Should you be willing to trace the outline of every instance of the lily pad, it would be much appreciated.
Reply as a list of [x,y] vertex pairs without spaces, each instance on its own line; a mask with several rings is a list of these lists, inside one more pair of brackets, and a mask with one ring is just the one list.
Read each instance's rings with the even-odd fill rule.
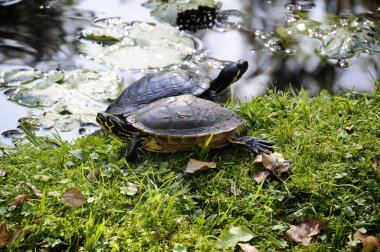
[[79,50],[90,58],[101,63],[121,69],[135,69],[162,68],[181,63],[186,59],[191,57],[199,46],[198,41],[193,37],[182,33],[172,26],[165,24],[155,24],[140,22],[129,23],[121,19],[114,18],[101,20],[95,23],[95,28],[86,29],[81,32],[82,39],[80,41]]
[[[30,85],[30,81],[26,86],[22,83],[18,86],[10,97],[10,99],[24,106],[39,108],[32,112],[35,120],[29,122],[35,125],[38,125],[44,128],[49,128],[53,127],[61,131],[69,131],[79,127],[82,124],[96,123],[95,118],[97,112],[104,110],[107,106],[105,102],[113,99],[117,96],[121,82],[120,78],[113,72],[101,70],[79,70],[69,72],[55,71],[44,73],[36,71],[36,77],[31,78],[36,85]],[[5,87],[9,84],[5,82]]]
[[[318,21],[303,20],[290,23],[291,27],[287,29],[287,35],[293,36],[300,35],[305,35],[319,40],[321,43],[319,50],[320,55],[324,56],[331,59],[344,59],[351,58],[362,52],[371,53],[380,53],[380,21],[359,16],[352,16],[351,18],[343,17],[339,19],[333,18],[324,23],[316,22]],[[284,33],[280,31],[280,35],[284,35]]]
[[156,0],[154,1],[148,1],[143,4],[144,7],[152,8],[151,15],[159,21],[162,22],[168,23],[174,26],[176,25],[176,21],[178,13],[188,10],[196,9],[200,6],[212,7],[216,8],[219,2],[212,0],[200,0],[180,1],[168,0],[170,1]]

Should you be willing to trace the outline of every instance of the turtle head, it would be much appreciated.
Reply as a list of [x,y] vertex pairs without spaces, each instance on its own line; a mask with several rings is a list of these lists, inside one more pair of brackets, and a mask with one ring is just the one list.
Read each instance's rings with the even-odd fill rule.
[[103,112],[99,112],[97,115],[96,120],[101,127],[106,131],[111,134],[118,139],[122,141],[126,141],[130,140],[132,133],[136,131],[136,129],[126,121],[122,119],[115,115]]
[[223,68],[218,76],[210,85],[210,90],[214,90],[217,93],[219,93],[235,82],[238,81],[247,70],[248,68],[248,62],[244,60],[238,60],[240,61],[230,63]]

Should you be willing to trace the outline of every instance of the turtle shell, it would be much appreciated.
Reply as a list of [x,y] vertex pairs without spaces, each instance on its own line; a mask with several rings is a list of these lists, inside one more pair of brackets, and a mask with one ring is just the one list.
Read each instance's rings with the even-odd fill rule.
[[[143,147],[148,150],[158,152],[164,152],[191,151],[195,147],[202,148],[208,141],[208,148],[219,148],[229,144],[232,136],[236,133],[240,134],[244,128],[245,120],[239,117],[231,110],[213,102],[190,95],[183,95],[179,96],[163,98],[146,106],[139,110],[131,114],[125,115],[126,121],[138,130],[142,132],[146,135]],[[208,140],[212,134],[211,141]]]
[[181,95],[179,96],[164,98],[152,103],[133,113],[126,116],[126,120],[137,129],[143,132],[158,135],[183,137],[181,136],[206,136],[214,133],[214,135],[235,130],[244,124],[245,120],[237,116],[235,112],[216,103],[190,95]]
[[147,75],[138,80],[123,90],[119,97],[111,103],[105,112],[112,114],[120,115],[130,113],[139,109],[150,103],[165,97],[181,95],[182,94],[190,94],[198,96],[205,92],[210,86],[210,80],[207,78],[190,72],[180,71],[162,71],[164,72],[152,73]]

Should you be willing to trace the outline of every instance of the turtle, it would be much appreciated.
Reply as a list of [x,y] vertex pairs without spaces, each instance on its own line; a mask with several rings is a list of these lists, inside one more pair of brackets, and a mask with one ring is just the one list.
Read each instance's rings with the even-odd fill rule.
[[238,60],[240,61],[230,63],[222,69],[217,77],[212,81],[208,78],[192,72],[180,70],[168,70],[155,73],[151,73],[143,77],[130,85],[123,90],[119,97],[114,100],[104,112],[111,114],[120,115],[133,112],[145,106],[150,103],[165,97],[175,96],[183,94],[190,94],[214,101],[216,101],[216,96],[230,85],[240,79],[241,77],[246,71],[248,67],[248,62],[244,60]]
[[194,150],[194,147],[202,148],[211,136],[211,141],[207,144],[210,149],[223,147],[229,144],[239,145],[248,150],[256,154],[262,152],[267,154],[273,150],[273,143],[266,140],[243,135],[244,129],[245,119],[238,117],[234,111],[224,106],[205,99],[199,98],[188,94],[183,95],[163,98],[151,103],[135,112],[124,114],[120,116],[103,112],[98,113],[96,119],[99,125],[106,131],[118,139],[124,142],[131,141],[125,156],[127,161],[134,161],[137,157],[139,145],[149,151],[155,152],[170,153],[181,151],[189,151]]

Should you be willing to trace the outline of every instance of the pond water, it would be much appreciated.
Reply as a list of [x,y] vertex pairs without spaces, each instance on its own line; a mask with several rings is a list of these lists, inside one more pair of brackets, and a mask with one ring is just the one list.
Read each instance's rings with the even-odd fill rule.
[[[223,64],[245,58],[249,63],[249,68],[246,74],[234,85],[232,95],[236,98],[247,100],[266,93],[269,88],[286,90],[290,87],[297,90],[302,87],[309,90],[311,95],[317,94],[322,88],[333,94],[343,90],[352,90],[360,92],[372,92],[374,87],[373,80],[380,80],[380,27],[379,23],[380,1],[339,0],[335,1],[287,1],[283,0],[259,1],[238,1],[224,0],[216,9],[216,13],[225,15],[225,19],[219,22],[211,29],[202,29],[188,34],[202,44],[193,60],[185,66],[204,73],[212,78],[216,76]],[[117,17],[129,22],[139,21],[155,23],[162,22],[173,22],[162,9],[157,10],[151,2],[150,8],[142,5],[144,1],[123,0],[93,1],[89,0],[75,1],[40,1],[0,0],[0,72],[4,73],[14,69],[24,69],[46,71],[57,69],[68,71],[79,69],[113,69],[122,79],[125,86],[142,76],[142,71],[129,71],[103,64],[79,52],[83,41],[78,37],[82,30],[93,26],[94,20]],[[9,88],[0,88],[0,132],[16,129],[19,124],[19,118],[35,116],[39,108],[26,107],[9,100]],[[57,131],[64,140],[78,135],[78,128],[67,132]],[[10,143],[9,139],[2,136],[0,142]],[[134,62],[142,59],[129,58],[122,60]],[[190,1],[176,1],[183,4]],[[91,46],[88,51],[94,50]]]

